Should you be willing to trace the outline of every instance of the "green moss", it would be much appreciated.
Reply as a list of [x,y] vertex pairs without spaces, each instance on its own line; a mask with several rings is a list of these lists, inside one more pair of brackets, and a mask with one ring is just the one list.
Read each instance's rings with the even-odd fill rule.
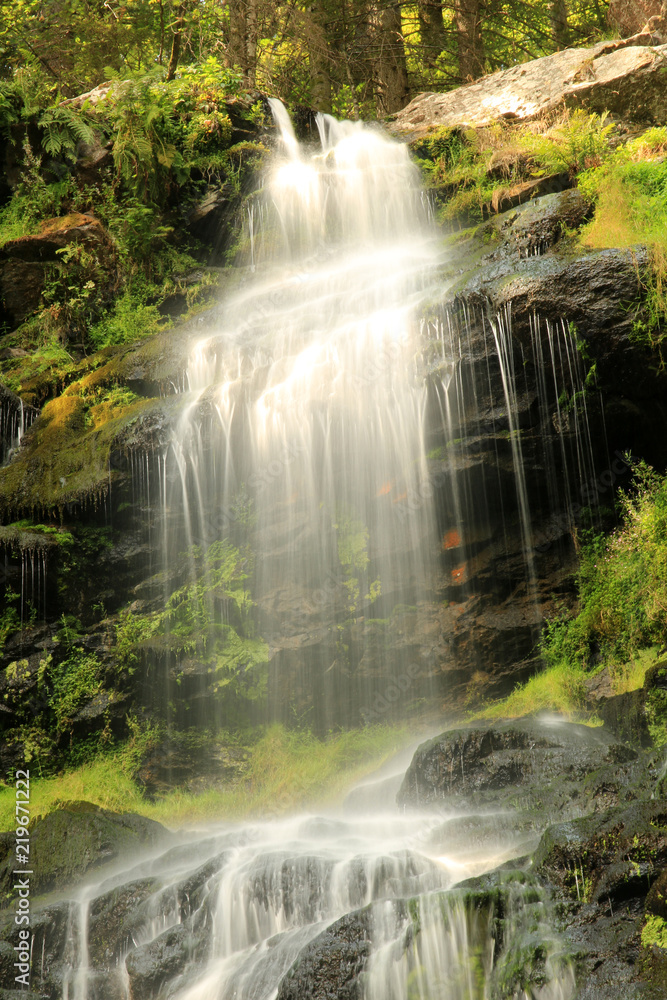
[[137,400],[124,405],[108,398],[90,407],[82,396],[67,394],[50,401],[28,433],[25,445],[11,464],[0,470],[0,507],[5,511],[61,511],[66,504],[91,499],[99,502],[117,473],[109,468],[111,449],[118,445],[141,419],[164,408],[159,400]]
[[656,915],[648,915],[641,934],[641,943],[644,948],[649,949],[654,946],[667,951],[667,921]]
[[[667,745],[667,690],[655,687],[648,691],[645,703],[645,711],[650,735],[654,746],[663,747]],[[663,671],[667,676],[667,666],[663,666]]]
[[664,155],[667,148],[667,128],[663,127],[649,130],[637,139],[620,148],[601,169],[587,171],[579,180],[580,191],[595,204],[594,218],[582,232],[582,240],[586,246],[609,247],[647,245],[651,253],[651,267],[648,274],[642,276],[644,287],[641,302],[635,303],[634,340],[654,352],[664,365],[664,342],[667,313],[667,166]]
[[548,624],[542,637],[542,651],[547,664],[585,671],[588,666],[593,644],[597,645],[603,663],[620,679],[639,651],[663,640],[664,608],[667,603],[667,477],[659,475],[642,463],[637,463],[632,490],[621,498],[624,515],[623,525],[609,536],[594,536],[582,547],[578,583],[580,602],[578,614],[555,619]]

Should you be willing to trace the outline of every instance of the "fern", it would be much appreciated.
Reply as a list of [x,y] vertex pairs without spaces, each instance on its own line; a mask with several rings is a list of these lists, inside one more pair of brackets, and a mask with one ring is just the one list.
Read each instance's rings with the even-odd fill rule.
[[113,112],[113,155],[117,179],[146,199],[163,200],[171,175],[181,183],[187,174],[183,158],[174,143],[169,140],[172,127],[173,106],[166,102],[163,90],[152,85],[148,78],[141,81],[128,81],[114,89],[112,108]]
[[82,143],[89,146],[95,142],[95,133],[92,126],[81,113],[69,107],[63,105],[46,110],[39,119],[39,125],[42,130],[42,147],[49,156],[56,157],[62,157],[73,162],[77,159],[77,144]]

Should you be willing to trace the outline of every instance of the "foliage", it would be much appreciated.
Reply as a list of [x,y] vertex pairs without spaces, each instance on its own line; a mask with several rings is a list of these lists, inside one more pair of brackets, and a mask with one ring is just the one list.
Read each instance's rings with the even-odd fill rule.
[[98,350],[108,346],[133,342],[156,333],[163,327],[158,309],[155,304],[147,304],[143,296],[127,289],[114,302],[112,310],[105,316],[99,319],[89,330],[89,339]]
[[579,574],[580,611],[574,619],[554,623],[546,632],[543,648],[547,662],[556,663],[565,660],[583,667],[590,661],[592,644],[597,644],[603,659],[613,664],[626,663],[641,648],[662,640],[667,632],[667,478],[660,476],[641,461],[634,468],[634,486],[631,492],[622,495],[623,527],[606,538],[593,538],[583,550]]
[[486,706],[479,711],[472,714],[471,718],[497,719],[502,718],[514,718],[543,711],[556,711],[571,719],[597,724],[595,720],[587,720],[584,713],[585,702],[584,675],[577,667],[562,663],[536,674],[523,684],[518,686],[504,699]]
[[607,123],[607,116],[576,111],[562,113],[555,121],[548,119],[517,127],[501,123],[480,129],[442,128],[416,145],[417,161],[429,186],[435,189],[444,202],[439,215],[444,221],[463,215],[475,221],[502,207],[504,196],[515,194],[523,182],[537,179],[545,174],[568,172],[572,175],[605,161],[610,155],[610,141],[613,125]]
[[646,949],[650,949],[654,946],[661,949],[667,950],[667,922],[661,917],[655,914],[647,914],[645,923],[641,933],[641,940],[642,946]]
[[77,144],[92,145],[95,141],[95,131],[90,121],[78,111],[66,105],[61,105],[49,108],[41,114],[38,120],[39,127],[42,132],[41,145],[46,154],[53,157],[60,157],[71,162],[75,162],[77,155]]
[[609,140],[615,127],[613,123],[607,124],[608,113],[599,114],[587,114],[584,110],[576,109],[546,132],[532,136],[528,133],[526,143],[540,167],[549,172],[569,172],[572,176],[583,170],[599,166],[610,154]]
[[344,585],[348,594],[348,608],[352,613],[358,608],[362,591],[369,588],[363,599],[371,604],[381,596],[381,584],[379,579],[370,581],[367,570],[370,562],[368,551],[369,532],[364,523],[348,515],[340,516],[334,527],[337,533],[338,558],[345,574]]
[[178,36],[181,57],[170,82],[189,82],[193,72],[232,94],[243,88],[277,94],[285,100],[357,117],[389,109],[387,69],[390,65],[412,92],[447,89],[466,81],[468,75],[477,76],[555,51],[568,45],[590,44],[608,32],[607,5],[590,0],[571,0],[564,24],[555,24],[551,0],[507,0],[489,5],[471,0],[467,9],[482,30],[473,33],[457,2],[434,7],[420,1],[403,5],[399,18],[386,3],[362,4],[355,0],[323,0],[319,6],[297,3],[270,4],[260,0],[249,9],[245,5],[203,4],[165,0],[157,4],[130,0],[122,5],[91,6],[89,0],[63,0],[46,6],[38,0],[2,0],[0,7],[0,44],[4,73],[10,78],[4,98],[0,95],[0,117],[21,115],[24,107],[19,87],[10,88],[18,74],[27,75],[42,92],[72,97],[113,78],[137,79],[148,74],[164,80],[173,39]]
[[85,652],[82,647],[75,647],[68,657],[50,670],[51,690],[49,702],[54,714],[56,732],[61,733],[71,731],[75,715],[81,706],[90,700],[101,690],[100,665],[96,656]]
[[579,574],[580,612],[574,619],[553,623],[546,631],[543,646],[547,659],[552,662],[568,659],[583,667],[589,660],[591,643],[598,643],[603,657],[615,663],[627,662],[640,648],[663,638],[667,629],[667,478],[661,477],[641,461],[635,466],[634,489],[621,497],[624,525],[609,537],[593,538],[583,550]]
[[638,462],[634,469],[633,487],[621,497],[622,526],[607,536],[591,536],[582,546],[578,578],[579,608],[576,614],[564,614],[546,623],[539,646],[546,667],[502,701],[485,707],[480,716],[496,718],[521,715],[544,709],[557,710],[573,718],[584,711],[586,677],[593,670],[608,668],[614,693],[620,694],[642,686],[644,678],[667,634],[667,476],[661,476],[643,462]]
[[26,140],[23,146],[23,171],[13,196],[5,206],[0,209],[0,246],[12,240],[36,231],[39,222],[45,218],[58,215],[66,204],[72,193],[72,183],[68,177],[48,184],[42,173],[42,158],[32,150],[30,143]]
[[1,653],[7,640],[11,635],[20,629],[21,625],[21,618],[19,610],[16,605],[21,599],[20,594],[12,591],[10,587],[5,587],[4,602],[5,606],[0,618],[0,651]]

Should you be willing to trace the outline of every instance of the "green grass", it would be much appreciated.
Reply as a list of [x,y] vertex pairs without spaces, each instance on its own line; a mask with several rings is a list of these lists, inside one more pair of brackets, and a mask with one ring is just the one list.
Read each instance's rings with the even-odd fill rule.
[[634,339],[657,353],[663,366],[667,318],[667,163],[664,156],[667,151],[667,127],[651,128],[638,138],[617,150],[600,169],[586,171],[579,179],[579,188],[595,205],[595,216],[582,233],[582,243],[593,248],[648,246],[651,254],[651,269],[645,281],[643,308],[635,321]]
[[507,718],[515,718],[543,711],[555,711],[571,720],[599,726],[599,722],[584,711],[584,674],[577,667],[565,664],[559,664],[533,676],[526,682],[520,685],[505,698],[487,705],[470,716],[471,719],[484,719],[493,720]]
[[521,184],[547,175],[568,172],[572,177],[587,168],[600,166],[610,154],[610,137],[614,126],[606,123],[606,115],[588,114],[581,110],[564,112],[556,118],[542,119],[528,125],[516,126],[501,123],[478,129],[443,128],[412,146],[427,184],[439,190],[446,198],[440,213],[441,221],[465,217],[478,220],[491,213],[501,210],[508,195],[515,196]]
[[[299,808],[335,804],[353,783],[372,771],[409,742],[411,735],[407,727],[376,726],[333,734],[326,740],[319,740],[310,733],[290,731],[278,724],[267,729],[251,750],[247,770],[235,784],[197,794],[176,789],[153,801],[148,801],[132,778],[145,742],[139,739],[118,750],[58,776],[31,780],[31,814],[33,819],[47,814],[67,802],[83,800],[117,812],[134,812],[158,821],[173,829],[199,822],[283,814]],[[16,794],[12,785],[0,789],[0,830],[12,828]]]

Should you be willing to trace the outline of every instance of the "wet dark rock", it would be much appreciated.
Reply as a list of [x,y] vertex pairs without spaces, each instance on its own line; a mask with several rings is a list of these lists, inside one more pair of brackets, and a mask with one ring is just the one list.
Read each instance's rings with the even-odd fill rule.
[[646,747],[651,746],[652,742],[648,727],[645,709],[645,695],[643,689],[634,691],[600,700],[597,709],[601,719],[607,728],[622,740]]
[[603,813],[548,828],[533,858],[533,868],[563,902],[563,936],[567,944],[578,956],[578,997],[588,1000],[604,1000],[611,995],[636,1000],[658,1000],[665,995],[660,959],[641,945],[645,911],[649,915],[662,906],[662,891],[667,853],[667,801],[643,800],[628,808],[616,808]]
[[[54,1000],[62,996],[62,986],[64,969],[67,958],[67,940],[72,910],[70,902],[62,902],[34,908],[31,913],[30,929],[32,937],[30,974],[32,988],[39,991],[41,996],[49,996]],[[15,946],[19,944],[19,928],[15,922],[13,908],[0,913],[0,987],[11,989],[15,984],[16,969],[13,964],[16,960]]]
[[[35,896],[55,889],[72,886],[85,877],[89,871],[114,860],[126,851],[138,851],[155,846],[171,835],[159,823],[130,813],[118,814],[87,803],[73,803],[52,813],[35,823],[30,832],[31,859],[35,873],[31,878],[31,889]],[[10,901],[14,858],[11,849],[0,865],[0,898],[5,905]]]
[[361,1000],[363,993],[361,976],[370,952],[370,913],[367,908],[347,915],[335,922],[303,949],[296,962],[281,982],[276,1000],[331,1000],[334,996],[338,1000]]
[[545,832],[533,859],[535,869],[546,877],[566,897],[596,902],[604,900],[619,901],[644,898],[650,886],[667,865],[667,800],[639,801],[631,807],[614,808],[605,812],[550,826]]
[[159,884],[156,879],[147,878],[128,883],[94,899],[90,905],[89,915],[88,943],[90,959],[93,965],[108,967],[116,962],[127,940],[128,932],[126,925],[127,918],[132,916],[137,907],[155,891]]
[[400,805],[425,806],[441,803],[498,803],[520,798],[524,805],[539,806],[546,812],[562,809],[580,813],[586,806],[580,799],[582,779],[605,764],[621,765],[637,759],[636,751],[616,741],[611,734],[572,723],[526,718],[492,725],[481,723],[448,732],[424,744],[418,749],[406,774],[397,798]]
[[181,920],[184,921],[195,913],[210,898],[211,890],[217,882],[215,877],[222,869],[229,856],[228,852],[222,852],[212,858],[204,864],[195,872],[179,883],[176,888],[176,893]]
[[154,1000],[166,984],[184,971],[189,963],[196,962],[203,958],[203,950],[200,942],[184,924],[179,924],[160,935],[148,944],[134,949],[127,957],[125,962],[130,985],[132,1000]]

